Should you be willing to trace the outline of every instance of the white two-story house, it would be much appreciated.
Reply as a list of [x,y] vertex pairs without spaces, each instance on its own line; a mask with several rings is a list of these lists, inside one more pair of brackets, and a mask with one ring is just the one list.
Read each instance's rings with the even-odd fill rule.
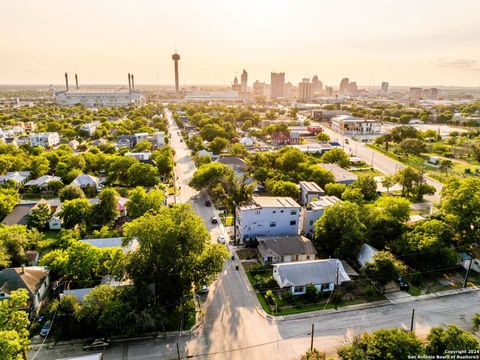
[[289,197],[259,196],[253,198],[250,204],[237,207],[237,217],[236,221],[237,235],[237,239],[242,242],[261,236],[292,235],[298,235],[299,233],[301,207],[296,201]]
[[333,205],[341,200],[334,196],[321,196],[316,200],[309,203],[302,210],[302,230],[304,235],[311,237],[313,236],[314,226],[315,222],[322,216],[326,208]]

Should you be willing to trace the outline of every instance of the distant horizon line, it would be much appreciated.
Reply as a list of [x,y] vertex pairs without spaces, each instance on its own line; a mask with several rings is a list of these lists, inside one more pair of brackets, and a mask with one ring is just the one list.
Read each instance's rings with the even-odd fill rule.
[[[423,88],[455,88],[476,89],[480,88],[480,84],[476,86],[458,85],[399,85],[389,84],[389,87],[402,88],[418,87]],[[43,87],[56,87],[65,88],[65,84],[27,83],[10,83],[8,84],[0,84],[0,87],[28,86]],[[119,86],[128,87],[128,84],[120,83],[86,83],[79,86],[79,87],[110,86]],[[194,83],[190,84],[181,85],[181,87],[202,86],[227,87],[231,87],[231,84],[223,84]],[[175,84],[166,84],[144,83],[136,84],[136,87],[146,86],[153,87],[170,87],[175,88]],[[378,85],[357,85],[357,87],[362,89],[375,88],[381,88],[381,83]],[[338,90],[338,86],[333,86],[333,88]],[[332,86],[327,84],[324,86]],[[76,86],[73,84],[74,88]],[[295,84],[292,85],[296,86]]]

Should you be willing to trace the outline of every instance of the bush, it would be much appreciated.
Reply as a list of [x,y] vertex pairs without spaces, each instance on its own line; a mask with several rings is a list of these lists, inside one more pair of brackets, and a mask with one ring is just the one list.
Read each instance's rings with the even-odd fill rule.
[[369,284],[370,285],[366,285],[364,289],[364,293],[367,298],[370,298],[376,295],[377,293],[377,291],[375,287]]
[[287,303],[291,303],[290,304],[294,302],[294,297],[290,291],[285,291],[282,295],[282,300]]
[[274,305],[275,301],[274,295],[272,290],[267,290],[265,294],[265,296],[266,302],[270,305]]
[[475,313],[472,319],[473,326],[478,332],[480,329],[480,313]]
[[412,284],[414,286],[421,286],[423,282],[423,278],[421,273],[419,272],[414,272],[409,275],[409,280]]
[[310,284],[306,286],[306,296],[307,300],[311,302],[315,302],[317,299],[317,290],[315,286],[311,284]]

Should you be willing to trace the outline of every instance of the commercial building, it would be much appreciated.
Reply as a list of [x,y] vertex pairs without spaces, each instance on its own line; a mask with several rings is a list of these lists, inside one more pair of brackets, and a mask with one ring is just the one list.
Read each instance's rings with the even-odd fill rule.
[[237,231],[237,238],[242,242],[260,236],[298,235],[299,233],[301,207],[296,201],[289,197],[279,197],[259,196],[253,198],[250,204],[240,206],[236,208],[237,214],[236,225]]
[[372,137],[377,136],[381,133],[381,123],[375,120],[364,119],[348,115],[340,115],[332,118],[331,123],[332,130],[333,130],[347,136],[351,136],[363,140],[368,140]]
[[340,83],[339,89],[339,93],[342,94],[346,94],[348,90],[349,80],[349,78],[343,78]]
[[285,95],[285,74],[284,72],[278,73],[271,72],[271,79],[270,96],[273,98],[277,98],[284,97]]
[[323,85],[322,81],[320,81],[317,75],[314,75],[312,79],[313,89],[314,94],[320,94],[323,90]]
[[389,83],[387,82],[382,82],[381,85],[381,91],[383,94],[387,94],[388,93]]
[[303,79],[303,81],[302,82],[298,84],[298,98],[302,100],[307,100],[307,101],[312,99],[314,95],[314,89],[313,85],[310,81],[309,79]]
[[255,96],[261,96],[265,95],[265,90],[266,86],[265,82],[259,82],[257,79],[253,84],[253,92]]
[[221,92],[208,92],[207,91],[203,92],[187,93],[185,97],[185,101],[200,102],[223,101],[236,101],[240,100],[239,93],[235,91]]
[[50,147],[58,145],[60,142],[60,138],[58,133],[56,132],[45,132],[41,133],[35,133],[30,135],[29,138],[30,145],[33,147],[37,146],[44,147]]
[[239,93],[241,92],[241,85],[239,84],[237,76],[235,76],[232,87],[232,91]]
[[68,75],[65,73],[66,86],[65,90],[56,92],[55,96],[58,104],[65,106],[72,106],[80,104],[87,107],[114,106],[145,105],[146,99],[142,92],[134,90],[134,78],[133,74],[128,74],[129,88],[120,87],[116,88],[100,88],[78,87],[78,80],[75,88],[71,89],[68,83]]
[[248,74],[245,69],[244,69],[241,75],[241,84],[240,90],[242,93],[246,93],[248,89]]
[[410,90],[410,97],[415,98],[421,98],[423,94],[423,89],[418,87],[411,87]]

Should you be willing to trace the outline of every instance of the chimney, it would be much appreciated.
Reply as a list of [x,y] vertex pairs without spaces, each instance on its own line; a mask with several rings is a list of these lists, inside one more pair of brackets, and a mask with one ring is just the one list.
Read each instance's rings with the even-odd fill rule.
[[69,89],[68,78],[68,74],[65,72],[66,89],[67,92]]
[[131,75],[132,74],[128,73],[128,77],[129,89],[131,92]]
[[134,90],[134,76],[135,75],[131,74],[131,83],[132,87],[131,85],[131,90]]
[[78,77],[76,73],[75,75],[76,87],[76,89],[79,89],[78,81]]

